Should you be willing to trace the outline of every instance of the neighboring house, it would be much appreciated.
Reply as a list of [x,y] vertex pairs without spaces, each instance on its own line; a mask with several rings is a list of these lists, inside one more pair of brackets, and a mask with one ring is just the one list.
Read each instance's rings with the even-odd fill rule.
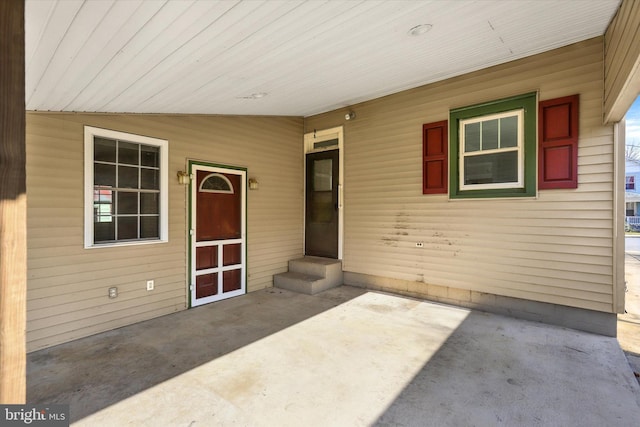
[[[288,261],[312,251],[305,243],[305,170],[315,167],[306,184],[330,197],[316,203],[340,206],[332,249],[342,261],[345,284],[504,313],[610,335],[616,334],[616,314],[624,311],[623,238],[621,219],[624,214],[622,180],[623,147],[614,145],[620,131],[614,123],[621,119],[617,98],[629,99],[624,82],[633,71],[623,59],[639,41],[633,25],[640,15],[638,4],[632,1],[605,35],[514,61],[310,117],[283,117],[27,112],[26,133],[28,210],[28,303],[27,340],[29,352],[223,298],[273,286],[273,275],[286,271]],[[199,214],[217,219],[211,228],[197,227]],[[117,298],[108,298],[109,288],[117,288]],[[315,159],[306,153],[325,153]],[[229,211],[215,210],[223,203]]]
[[[625,217],[634,217],[640,215],[640,210],[638,206],[640,202],[640,161],[634,159],[626,158],[625,165]],[[636,220],[632,218],[631,219],[627,218],[627,225],[640,225],[640,219],[636,224]]]

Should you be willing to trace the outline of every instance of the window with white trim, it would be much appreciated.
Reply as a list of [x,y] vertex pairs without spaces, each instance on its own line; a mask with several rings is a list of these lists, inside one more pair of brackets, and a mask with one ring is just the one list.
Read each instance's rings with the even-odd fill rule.
[[635,190],[635,178],[632,174],[631,176],[626,176],[626,180],[625,187],[626,190]]
[[168,241],[168,141],[160,139],[85,126],[85,248],[164,242]]
[[461,190],[484,189],[521,188],[523,184],[524,173],[523,168],[523,109],[512,111],[472,118],[460,121],[460,163],[459,167]]

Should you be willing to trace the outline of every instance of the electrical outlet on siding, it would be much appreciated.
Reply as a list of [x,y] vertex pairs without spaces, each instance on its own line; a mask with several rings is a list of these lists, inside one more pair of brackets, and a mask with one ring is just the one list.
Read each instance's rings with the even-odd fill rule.
[[146,287],[147,291],[151,291],[154,290],[154,280],[148,280],[146,283]]

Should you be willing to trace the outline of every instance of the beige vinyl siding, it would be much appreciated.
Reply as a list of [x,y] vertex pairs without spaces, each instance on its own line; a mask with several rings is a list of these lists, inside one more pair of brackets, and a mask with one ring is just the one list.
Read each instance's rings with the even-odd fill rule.
[[640,91],[640,2],[636,0],[624,0],[618,12],[607,29],[605,36],[604,67],[605,71],[604,80],[605,97],[604,102],[604,117],[606,122],[616,122],[622,119]]
[[[305,119],[305,131],[345,125],[345,170],[344,185],[345,207],[344,271],[427,284],[559,304],[613,313],[612,258],[613,196],[613,127],[602,125],[603,39],[596,38],[553,51],[349,107],[358,115],[354,121],[344,121],[345,108]],[[578,190],[540,190],[536,199],[448,200],[448,195],[422,195],[422,124],[448,119],[450,109],[527,93],[538,90],[540,101],[579,93],[580,101]],[[416,247],[417,241],[425,245],[421,248]]]
[[[30,351],[177,311],[187,308],[187,186],[179,185],[176,176],[177,171],[186,169],[188,159],[248,168],[248,177],[258,178],[260,190],[248,192],[247,209],[248,292],[272,286],[272,275],[287,270],[287,260],[302,255],[303,182],[302,118],[168,115],[79,114],[28,112],[27,116],[28,266],[28,287],[27,338]],[[83,249],[84,224],[83,187],[83,129],[86,125],[166,139],[169,143],[169,243],[89,249]],[[118,297],[112,300],[107,297],[108,287],[118,286]],[[145,285],[148,279],[155,279],[155,290],[147,293]]]

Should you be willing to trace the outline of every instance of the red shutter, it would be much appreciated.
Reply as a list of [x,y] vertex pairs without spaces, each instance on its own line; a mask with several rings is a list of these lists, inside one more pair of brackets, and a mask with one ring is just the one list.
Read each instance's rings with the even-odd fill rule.
[[578,140],[579,95],[565,97],[539,102],[539,120],[538,124],[539,142],[538,185],[539,189],[577,188],[578,184],[577,178]]
[[447,193],[448,189],[448,122],[446,121],[437,122],[423,125],[423,194],[436,194]]

